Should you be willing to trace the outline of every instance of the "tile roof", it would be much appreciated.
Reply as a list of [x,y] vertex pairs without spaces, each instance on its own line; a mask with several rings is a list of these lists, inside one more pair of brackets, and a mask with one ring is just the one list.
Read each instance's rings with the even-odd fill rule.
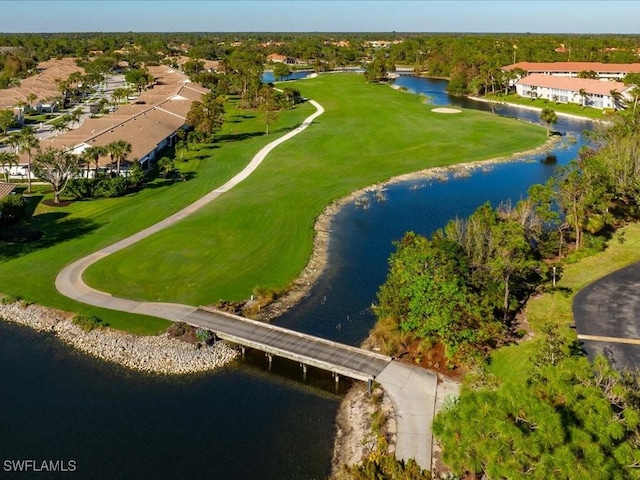
[[1,199],[7,196],[14,190],[16,186],[15,184],[7,183],[0,183],[0,199]]
[[549,62],[545,63],[539,62],[519,62],[503,67],[503,70],[509,71],[516,68],[520,68],[528,72],[550,71],[559,72],[571,72],[592,71],[606,73],[640,73],[640,63],[624,64],[608,64],[597,62]]
[[616,90],[621,93],[625,90],[632,87],[625,86],[623,82],[595,80],[597,79],[583,79],[572,77],[563,77],[540,74],[531,74],[517,81],[517,84],[556,89],[565,90],[576,92],[583,89],[590,94],[596,94],[609,95],[612,90]]
[[40,62],[37,67],[38,73],[21,81],[19,86],[6,89],[0,90],[0,108],[5,109],[14,107],[17,103],[22,102],[28,103],[27,96],[32,93],[36,95],[37,100],[43,100],[47,98],[60,95],[56,83],[56,79],[63,80],[68,78],[71,73],[76,72],[84,73],[84,69],[76,65],[74,60],[70,58],[63,58]]
[[[132,151],[127,157],[131,159],[141,159],[150,152],[162,141],[184,125],[186,116],[193,102],[200,99],[201,95],[208,92],[207,89],[189,82],[186,76],[168,67],[149,67],[149,71],[157,80],[153,88],[142,92],[134,104],[121,105],[115,112],[99,118],[89,118],[80,126],[63,134],[41,141],[41,148],[74,148],[80,145],[89,146],[104,146],[114,141],[123,140],[131,143]],[[21,155],[21,163],[27,163],[26,155]],[[109,158],[102,158],[102,165],[109,163]]]

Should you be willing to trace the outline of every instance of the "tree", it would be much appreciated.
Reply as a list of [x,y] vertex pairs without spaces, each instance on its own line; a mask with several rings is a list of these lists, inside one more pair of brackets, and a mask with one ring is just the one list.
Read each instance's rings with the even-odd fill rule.
[[283,80],[281,79],[288,76],[291,74],[291,70],[289,66],[287,64],[283,63],[276,63],[273,68],[273,74],[276,80]]
[[610,185],[610,179],[604,159],[599,158],[588,152],[582,151],[579,159],[571,161],[567,166],[559,168],[557,174],[551,180],[555,194],[556,202],[564,212],[566,221],[574,229],[575,247],[576,251],[583,245],[583,232],[596,233],[602,230],[610,220],[611,214],[610,210],[612,197]]
[[60,204],[60,194],[64,191],[67,186],[69,181],[77,175],[80,169],[79,165],[80,161],[79,157],[69,152],[57,149],[49,148],[43,152],[36,154],[34,162],[34,172],[37,177],[51,184],[54,191],[54,203]]
[[15,120],[15,116],[11,110],[0,110],[0,134],[6,134],[10,127],[14,124]]
[[125,73],[125,79],[129,84],[137,86],[136,87],[139,93],[149,84],[153,83],[154,77],[145,69],[132,69]]
[[103,146],[90,146],[84,150],[82,155],[86,162],[87,179],[89,175],[89,167],[91,162],[93,162],[95,166],[94,174],[94,178],[98,176],[99,163],[100,157],[107,155],[107,149]]
[[577,78],[586,79],[599,79],[598,73],[593,70],[588,70],[590,71],[582,70],[584,71],[580,71],[577,75]]
[[615,112],[616,111],[620,109],[624,102],[624,98],[622,94],[615,89],[611,89],[613,90],[610,90],[610,94],[612,101]]
[[481,292],[485,300],[490,302],[503,311],[503,321],[507,323],[511,310],[512,299],[518,300],[518,296],[513,295],[513,284],[521,286],[519,294],[526,297],[524,279],[528,278],[537,268],[538,264],[531,259],[532,253],[531,246],[527,240],[525,227],[526,223],[516,212],[512,214],[505,206],[495,211],[487,201],[466,219],[456,219],[449,222],[444,229],[435,235],[450,239],[460,245],[466,256],[472,277],[472,282],[476,289]]
[[26,99],[31,110],[33,102],[37,99],[37,95],[34,93],[32,92],[27,95]]
[[11,152],[0,151],[0,164],[3,168],[3,173],[5,178],[5,182],[9,182],[9,174],[12,166],[18,166],[18,158],[16,154]]
[[132,147],[130,143],[123,140],[119,140],[110,143],[105,146],[106,152],[110,155],[112,167],[115,160],[116,166],[116,171],[119,176],[121,169],[121,162],[126,159],[127,155],[132,152]]
[[557,122],[557,114],[551,109],[546,107],[541,111],[540,116],[541,120],[546,123],[547,127],[547,136],[551,135],[550,134],[550,130],[551,126]]
[[601,357],[592,365],[583,356],[568,356],[557,361],[555,365],[545,364],[535,367],[523,378],[510,379],[498,386],[491,384],[464,389],[456,402],[437,415],[432,429],[444,446],[443,460],[458,473],[468,472],[478,478],[543,478],[568,479],[593,477],[600,478],[639,478],[634,466],[640,465],[640,448],[638,442],[638,428],[640,424],[640,412],[633,403],[633,396],[620,377]]
[[114,100],[115,105],[121,104],[121,100],[127,98],[131,91],[127,88],[122,88],[122,87],[114,90],[111,94],[111,95]]
[[69,114],[64,114],[57,118],[55,122],[51,124],[51,131],[59,135],[64,133],[70,129],[69,125],[71,122],[71,118]]
[[381,82],[387,79],[387,76],[389,72],[394,70],[393,65],[389,65],[388,59],[380,55],[378,55],[370,62],[366,66],[364,76],[366,82],[370,83]]
[[72,126],[79,123],[82,117],[83,112],[81,108],[76,108],[68,114],[69,122]]
[[221,97],[215,97],[211,92],[201,96],[201,100],[193,102],[186,118],[187,125],[191,126],[201,139],[211,141],[214,135],[222,126],[224,119],[224,99]]
[[582,88],[580,88],[578,93],[580,97],[581,101],[581,105],[583,108],[584,109],[587,105],[587,101],[588,95],[586,89]]
[[241,108],[252,108],[256,106],[256,99],[257,93],[262,84],[262,77],[264,70],[264,57],[259,53],[242,49],[235,49],[228,58],[228,72],[231,77],[231,84],[235,90],[241,97]]
[[164,178],[168,178],[175,170],[175,164],[174,160],[167,156],[163,156],[158,162],[159,172]]
[[281,108],[279,100],[275,91],[266,84],[259,92],[260,97],[259,101],[260,103],[259,108],[262,112],[262,119],[266,126],[266,134],[269,135],[269,126],[277,120],[279,116],[278,112]]
[[430,241],[409,231],[396,245],[397,249],[390,259],[390,270],[386,281],[378,293],[378,305],[375,310],[379,319],[392,318],[398,322],[400,330],[413,333],[416,337],[443,344],[448,359],[474,356],[492,338],[499,333],[500,327],[485,304],[470,285],[469,269],[465,255],[460,246],[451,240],[437,237]]
[[27,183],[28,181],[27,193],[31,193],[31,174],[32,160],[31,156],[33,152],[33,149],[39,149],[40,145],[39,141],[35,134],[34,129],[27,127],[21,130],[20,132],[15,135],[15,143],[20,154],[26,154],[28,162],[27,165]]

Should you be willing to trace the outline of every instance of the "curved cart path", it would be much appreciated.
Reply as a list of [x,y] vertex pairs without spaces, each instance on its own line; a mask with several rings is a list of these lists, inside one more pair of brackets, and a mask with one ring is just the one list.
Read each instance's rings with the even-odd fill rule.
[[640,263],[636,263],[608,275],[586,287],[575,296],[573,307],[573,314],[578,334],[578,339],[582,341],[591,360],[598,354],[604,354],[616,369],[631,368],[640,368]]
[[[131,236],[80,259],[66,267],[56,276],[55,285],[60,293],[79,302],[109,309],[147,315],[175,321],[182,321],[193,324],[193,319],[208,313],[193,306],[169,303],[136,301],[112,296],[111,294],[94,289],[84,282],[82,275],[88,267],[105,257],[129,246],[151,235],[176,223],[214,200],[237,185],[253,173],[270,152],[279,145],[305,130],[324,110],[320,104],[314,101],[309,102],[316,108],[316,112],[307,118],[299,127],[270,143],[258,152],[247,166],[229,181],[173,215]],[[431,427],[435,406],[437,379],[434,373],[409,365],[403,364],[393,361],[382,371],[376,379],[389,395],[395,407],[397,420],[397,436],[396,457],[402,459],[414,458],[421,467],[431,471],[432,441]]]

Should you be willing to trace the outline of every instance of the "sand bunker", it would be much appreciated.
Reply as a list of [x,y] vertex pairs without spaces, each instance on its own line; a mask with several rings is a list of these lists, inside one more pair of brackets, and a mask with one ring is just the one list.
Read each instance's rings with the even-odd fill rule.
[[459,109],[444,107],[438,107],[440,108],[435,108],[431,110],[432,112],[439,113],[444,113],[448,114],[459,113],[462,111]]

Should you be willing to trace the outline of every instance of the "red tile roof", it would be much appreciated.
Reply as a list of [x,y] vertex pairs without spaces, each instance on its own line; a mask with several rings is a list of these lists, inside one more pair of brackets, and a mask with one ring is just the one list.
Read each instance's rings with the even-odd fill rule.
[[591,79],[583,79],[572,77],[563,77],[540,74],[531,74],[517,81],[518,84],[525,85],[548,88],[553,88],[577,92],[582,89],[591,94],[596,94],[609,95],[612,90],[616,90],[621,93],[629,87],[625,86],[622,82],[606,81]]
[[616,73],[620,72],[627,73],[640,73],[640,63],[624,64],[608,64],[596,62],[549,62],[545,63],[529,62],[520,62],[503,67],[503,70],[512,70],[516,68],[520,68],[528,72],[572,72],[591,71],[607,73]]

